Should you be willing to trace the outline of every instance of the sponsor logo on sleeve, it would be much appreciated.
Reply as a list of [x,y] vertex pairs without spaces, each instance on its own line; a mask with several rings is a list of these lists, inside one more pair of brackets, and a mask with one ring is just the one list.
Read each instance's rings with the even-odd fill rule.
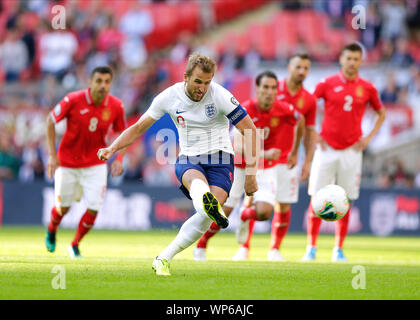
[[57,104],[54,109],[54,114],[57,116],[59,116],[61,112],[61,105],[59,104]]
[[239,106],[239,103],[233,95],[231,98],[231,103],[235,105],[235,106]]

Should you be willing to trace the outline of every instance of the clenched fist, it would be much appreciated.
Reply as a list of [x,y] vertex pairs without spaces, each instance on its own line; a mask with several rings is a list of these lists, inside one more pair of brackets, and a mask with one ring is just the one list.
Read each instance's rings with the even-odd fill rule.
[[98,150],[97,155],[100,160],[105,161],[110,159],[114,153],[110,148],[102,148]]
[[253,196],[254,193],[258,190],[258,186],[255,175],[246,175],[245,180],[244,188],[247,196]]

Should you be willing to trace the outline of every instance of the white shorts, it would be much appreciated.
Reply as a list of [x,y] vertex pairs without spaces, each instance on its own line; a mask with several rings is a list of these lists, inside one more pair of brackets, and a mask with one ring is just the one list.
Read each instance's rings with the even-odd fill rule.
[[258,191],[254,195],[253,202],[265,202],[270,204],[274,206],[276,198],[277,184],[277,166],[275,166],[270,168],[262,170],[258,170],[257,173],[256,178],[258,186]]
[[359,192],[361,179],[362,163],[362,151],[357,151],[351,147],[341,150],[337,150],[328,146],[325,151],[318,145],[315,151],[310,173],[308,190],[308,194],[312,196],[322,187],[329,184],[336,184],[344,188],[350,200],[356,200],[359,196]]
[[79,201],[83,195],[87,203],[87,208],[98,212],[102,205],[105,195],[107,180],[107,165],[104,164],[94,166],[85,168],[76,168],[58,167],[55,173],[55,205],[61,207],[70,207],[74,201]]
[[275,198],[279,203],[285,204],[296,203],[298,200],[299,186],[298,165],[291,169],[289,169],[287,164],[279,164],[276,166],[277,170],[277,190]]
[[242,169],[235,166],[234,169],[234,180],[228,198],[223,205],[231,208],[235,208],[241,199],[244,193],[245,173],[245,169]]

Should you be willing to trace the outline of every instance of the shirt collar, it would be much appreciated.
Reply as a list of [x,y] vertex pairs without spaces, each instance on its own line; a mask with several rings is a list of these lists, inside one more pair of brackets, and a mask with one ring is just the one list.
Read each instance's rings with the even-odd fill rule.
[[[85,92],[85,96],[86,100],[89,105],[94,105],[90,90],[90,88],[87,88]],[[109,98],[109,94],[108,93],[104,100],[99,106],[103,106],[107,107],[108,105]]]
[[359,75],[357,74],[355,78],[352,80],[347,79],[342,71],[343,70],[340,70],[338,75],[339,75],[340,80],[344,83],[353,83],[358,81],[359,79]]

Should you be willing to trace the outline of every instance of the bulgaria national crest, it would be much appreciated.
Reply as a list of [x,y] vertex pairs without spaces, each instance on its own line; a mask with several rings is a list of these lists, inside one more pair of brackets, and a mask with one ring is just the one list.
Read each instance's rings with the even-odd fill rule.
[[211,119],[215,118],[217,114],[217,110],[214,104],[215,103],[213,103],[205,105],[205,113],[208,118]]

